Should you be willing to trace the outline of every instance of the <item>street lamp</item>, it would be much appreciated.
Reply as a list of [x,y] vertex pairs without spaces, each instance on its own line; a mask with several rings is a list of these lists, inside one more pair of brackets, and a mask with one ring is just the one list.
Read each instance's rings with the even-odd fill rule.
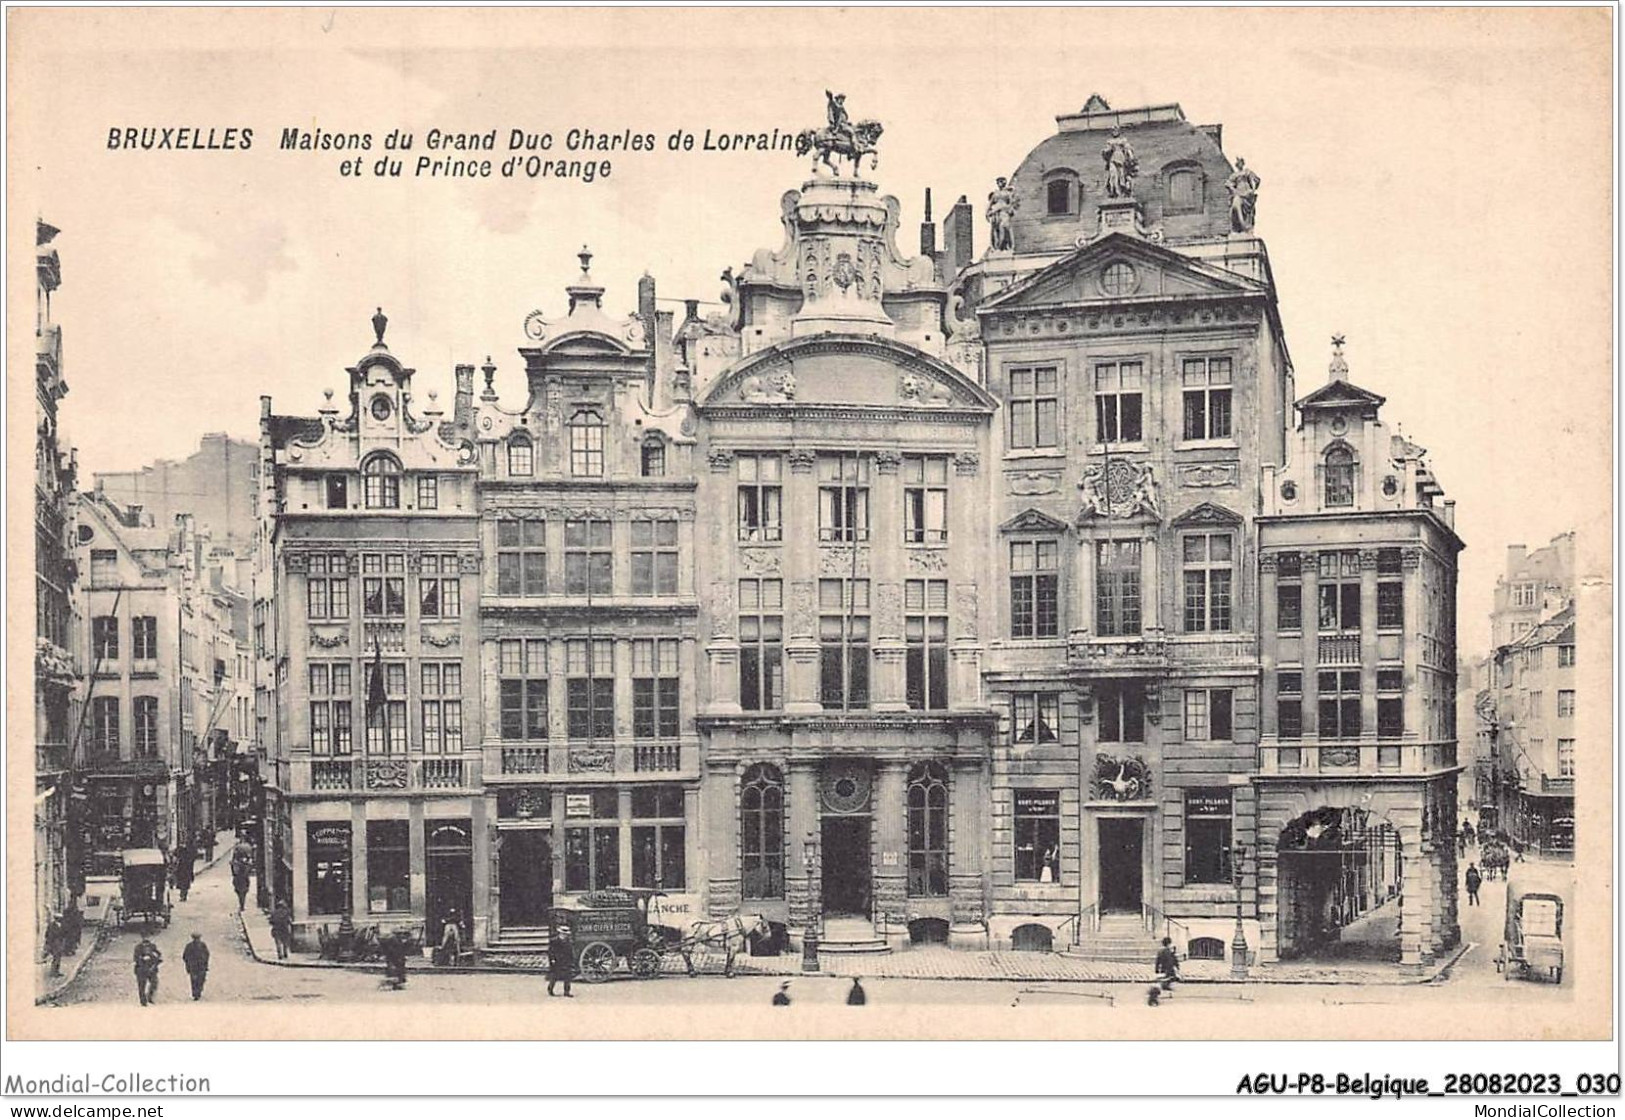
[[1232,879],[1236,894],[1236,916],[1235,929],[1231,944],[1231,966],[1232,976],[1237,979],[1244,979],[1248,973],[1248,946],[1243,925],[1243,879],[1242,866],[1246,850],[1244,845],[1236,845],[1233,850],[1232,869]]
[[818,953],[821,931],[819,927],[822,914],[821,905],[814,905],[813,891],[821,888],[821,873],[819,839],[815,831],[809,830],[804,843],[804,867],[808,881],[807,922],[803,935],[803,950],[802,971],[815,973],[820,970]]

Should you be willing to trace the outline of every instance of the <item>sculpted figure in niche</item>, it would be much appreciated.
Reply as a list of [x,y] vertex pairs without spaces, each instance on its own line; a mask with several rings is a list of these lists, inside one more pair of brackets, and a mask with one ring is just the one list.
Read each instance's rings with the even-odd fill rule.
[[1108,141],[1102,150],[1102,157],[1105,164],[1105,191],[1108,198],[1127,198],[1132,196],[1133,182],[1138,170],[1136,157],[1131,146],[1119,128],[1114,128]]
[[1254,228],[1257,192],[1260,184],[1260,177],[1246,166],[1245,160],[1237,158],[1235,171],[1227,178],[1226,185],[1231,197],[1230,216],[1232,233],[1250,232]]
[[748,403],[785,403],[795,399],[796,385],[793,374],[786,372],[765,376],[753,373],[741,382],[739,391],[741,399]]
[[1018,203],[1014,190],[1008,185],[1005,177],[999,177],[996,181],[996,189],[990,193],[986,215],[990,226],[990,248],[996,251],[1014,250],[1011,225]]

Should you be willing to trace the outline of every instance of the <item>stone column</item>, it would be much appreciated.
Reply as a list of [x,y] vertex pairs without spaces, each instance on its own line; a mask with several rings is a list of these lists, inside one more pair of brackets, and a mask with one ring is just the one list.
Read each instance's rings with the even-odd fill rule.
[[1259,935],[1258,944],[1258,961],[1263,964],[1275,963],[1278,959],[1277,929],[1278,915],[1278,854],[1275,844],[1258,844],[1256,869],[1257,878]]
[[[351,862],[350,886],[351,912],[354,919],[359,920],[367,914],[366,835],[366,806],[364,798],[359,797],[351,802],[350,840]],[[420,837],[415,837],[416,849],[412,852],[410,885],[412,898],[416,901],[422,893],[423,879],[423,857]]]
[[[1319,634],[1318,554],[1311,551],[1300,552],[1301,570],[1302,622],[1301,633],[1305,738],[1313,741],[1313,737],[1318,737],[1318,668]],[[1318,770],[1318,755],[1312,758],[1303,758],[1301,765],[1307,770]],[[1316,748],[1308,747],[1307,753],[1314,754]]]
[[[473,945],[487,944],[488,931],[496,926],[495,852],[494,797],[488,802],[486,798],[476,795],[471,798],[471,840],[472,844],[471,893],[470,933]],[[488,814],[488,808],[494,811]]]
[[809,448],[794,448],[785,455],[788,470],[784,477],[784,508],[787,519],[799,520],[809,531],[798,533],[787,532],[784,547],[785,670],[785,712],[808,713],[823,711],[819,693],[819,648],[817,634],[817,577],[821,548],[816,534],[810,530],[817,525],[818,491],[814,471],[818,456]]
[[1279,737],[1276,670],[1278,641],[1277,556],[1273,553],[1259,555],[1260,577],[1259,581],[1261,682],[1259,724],[1262,736],[1268,738]]
[[[1086,635],[1092,633],[1095,620],[1096,542],[1092,537],[1083,535],[1080,529],[1078,545],[1071,568],[1070,577],[1074,591],[1071,597],[1072,607],[1070,615],[1072,633]],[[1002,557],[997,570],[1005,571],[1008,557]]]
[[618,830],[618,850],[619,872],[618,886],[627,887],[632,885],[632,869],[633,849],[631,828],[632,808],[631,804],[632,794],[631,787],[623,785],[618,791],[617,809],[620,826]]
[[805,931],[821,912],[821,879],[810,863],[806,842],[809,837],[819,840],[820,818],[818,808],[818,773],[816,761],[796,760],[790,763],[787,779],[787,863],[785,888],[789,927],[798,931]]
[[906,799],[907,765],[906,761],[889,759],[879,762],[874,798],[872,805],[876,860],[873,870],[874,914],[886,917],[886,940],[895,949],[907,948],[909,941],[907,926],[908,908],[907,872],[907,804]]
[[1413,741],[1426,740],[1428,735],[1423,691],[1420,686],[1421,644],[1420,636],[1425,632],[1424,607],[1421,579],[1422,551],[1419,547],[1406,547],[1401,553],[1405,627],[1403,647],[1404,675],[1404,713],[1407,738]]
[[1142,556],[1142,631],[1148,635],[1159,634],[1166,631],[1166,612],[1162,601],[1161,584],[1161,567],[1162,559],[1159,546],[1159,536],[1155,526],[1147,526],[1141,538]]
[[1423,955],[1427,945],[1425,938],[1426,917],[1428,906],[1427,893],[1431,876],[1427,874],[1426,867],[1428,853],[1424,853],[1419,824],[1399,827],[1402,862],[1400,932],[1401,964],[1411,966],[1418,966],[1424,963]]
[[991,812],[989,782],[985,763],[981,760],[956,760],[950,770],[949,865],[950,920],[949,947],[964,949],[985,949],[986,920],[987,914],[984,881],[990,847]]
[[696,796],[705,806],[700,818],[704,836],[704,868],[708,885],[708,912],[713,917],[721,917],[738,912],[742,902],[742,890],[739,848],[740,820],[736,792],[738,776],[731,767],[708,768],[703,783]]
[[706,651],[704,710],[709,713],[728,714],[739,712],[739,645],[737,641],[737,531],[735,522],[734,457],[731,451],[715,449],[707,455],[711,474],[702,478],[698,509],[703,510],[703,531],[700,518],[696,520],[696,542],[704,541],[705,553],[703,570],[697,554],[693,586],[700,599],[701,632],[709,635]]
[[414,920],[420,922],[427,917],[427,864],[424,804],[422,800],[414,797],[409,803],[409,822],[410,908]]
[[[871,707],[876,711],[908,711],[905,690],[906,645],[902,637],[888,637],[875,642],[873,648],[873,669],[871,679]],[[901,593],[895,585],[890,591],[894,596]]]
[[1360,662],[1362,670],[1361,713],[1362,738],[1373,739],[1376,735],[1376,666],[1379,658],[1376,621],[1377,615],[1377,550],[1363,549],[1359,551],[1361,619],[1360,642]]

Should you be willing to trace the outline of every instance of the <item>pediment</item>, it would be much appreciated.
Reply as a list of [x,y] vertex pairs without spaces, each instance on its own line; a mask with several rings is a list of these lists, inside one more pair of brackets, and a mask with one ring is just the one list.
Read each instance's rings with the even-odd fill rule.
[[1367,407],[1371,408],[1380,407],[1387,398],[1344,380],[1333,380],[1296,402],[1297,408]]
[[[1071,253],[985,303],[978,311],[990,314],[1041,307],[1212,297],[1231,297],[1262,294],[1265,289],[1255,281],[1196,260],[1156,244],[1126,234],[1112,233]],[[1115,264],[1128,265],[1128,270],[1115,270],[1108,279],[1107,272]]]
[[884,338],[823,334],[790,341],[750,354],[720,376],[707,393],[700,408],[751,406],[794,407],[870,407],[925,414],[946,410],[992,411],[996,404],[986,391],[947,363],[905,344]]
[[1244,519],[1234,512],[1220,505],[1210,502],[1203,502],[1187,510],[1173,519],[1170,523],[1171,527],[1180,528],[1198,526],[1217,526],[1236,527],[1244,524]]
[[1063,533],[1069,528],[1066,522],[1055,518],[1035,508],[1029,507],[1000,525],[999,530],[1003,533]]

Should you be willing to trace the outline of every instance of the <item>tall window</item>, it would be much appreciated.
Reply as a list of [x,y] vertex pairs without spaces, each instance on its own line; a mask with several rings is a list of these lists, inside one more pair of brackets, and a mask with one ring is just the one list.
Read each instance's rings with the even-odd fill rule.
[[938,544],[947,542],[947,456],[905,456],[902,461],[904,488],[904,541],[913,544]]
[[1361,733],[1361,670],[1320,670],[1317,675],[1318,693],[1318,734],[1323,739],[1357,739]]
[[136,696],[133,702],[133,745],[136,758],[154,759],[158,757],[158,698],[154,696]]
[[1303,733],[1302,671],[1282,671],[1277,674],[1277,734],[1280,739],[1299,739]]
[[632,885],[637,888],[683,891],[686,884],[685,828],[682,787],[669,785],[638,786],[632,790]]
[[1145,739],[1146,696],[1144,686],[1136,681],[1102,682],[1096,686],[1098,740],[1102,742],[1143,743]]
[[641,446],[640,464],[642,477],[663,477],[666,473],[666,448],[664,442],[654,436],[645,440]]
[[905,584],[906,696],[910,708],[933,710],[948,707],[948,615],[948,585],[946,580],[906,580]]
[[307,835],[308,898],[310,914],[346,914],[350,912],[351,838],[349,822],[310,821],[306,823]]
[[1096,598],[1095,609],[1096,633],[1102,636],[1138,635],[1141,630],[1141,544],[1139,540],[1111,541],[1096,542]]
[[630,527],[631,543],[631,591],[635,596],[676,595],[678,588],[678,522],[674,520],[633,520]]
[[364,554],[362,558],[363,612],[364,617],[405,617],[405,558],[403,553],[386,554]]
[[1052,449],[1058,447],[1058,376],[1056,366],[1014,368],[1009,371],[1010,387],[1008,405],[1010,420],[1010,448],[1015,449]]
[[768,542],[781,540],[782,534],[782,514],[781,459],[775,455],[740,454],[737,458],[738,484],[738,540],[750,542]]
[[92,701],[91,739],[93,751],[101,755],[117,757],[121,748],[120,709],[119,697],[94,697]]
[[1354,505],[1354,458],[1352,450],[1339,443],[1330,448],[1324,456],[1324,466],[1325,506],[1330,507],[1348,507]]
[[1096,440],[1105,444],[1140,442],[1143,438],[1143,395],[1142,391],[1143,365],[1139,360],[1110,363],[1099,363],[1095,367]]
[[1277,616],[1277,629],[1281,632],[1295,632],[1301,630],[1302,620],[1301,554],[1296,552],[1282,552],[1277,556],[1277,585],[1276,594]]
[[607,595],[612,592],[612,523],[604,520],[566,520],[564,531],[566,593],[572,595],[596,594]]
[[1233,578],[1233,536],[1227,532],[1186,534],[1182,540],[1184,603],[1184,628],[1186,633],[1227,632],[1231,630]]
[[1398,738],[1403,736],[1405,728],[1403,693],[1403,670],[1398,668],[1383,669],[1379,668],[1376,674],[1377,696],[1377,733],[1379,738]]
[[407,733],[407,675],[405,663],[382,663],[383,703],[375,701],[377,685],[372,682],[379,678],[378,666],[369,662],[367,669],[369,676],[369,696],[366,713],[366,745],[368,755],[398,755],[406,753]]
[[90,579],[92,588],[104,588],[116,586],[118,579],[117,551],[110,549],[94,549],[90,555]]
[[1233,690],[1226,688],[1192,688],[1184,690],[1184,738],[1195,741],[1230,741],[1233,736]]
[[132,658],[136,660],[151,660],[157,658],[157,620],[155,616],[134,616],[132,620]]
[[350,597],[349,562],[344,554],[326,554],[319,553],[308,556],[307,597],[308,617],[313,620],[347,620],[350,615]]
[[865,709],[869,704],[870,584],[868,580],[824,579],[819,581],[821,664],[821,702],[827,710]]
[[1231,882],[1232,792],[1228,787],[1189,787],[1185,791],[1185,881],[1189,883],[1222,884]]
[[422,510],[436,510],[438,506],[438,477],[433,475],[420,475],[417,479],[417,509]]
[[545,538],[545,521],[539,518],[501,519],[496,524],[497,542],[497,593],[504,596],[535,597],[545,595],[547,590]]
[[566,643],[567,661],[567,733],[570,739],[593,739],[610,740],[614,738],[614,688],[613,641],[606,639],[571,639]]
[[1378,549],[1377,560],[1377,624],[1379,629],[1398,629],[1404,627],[1404,588],[1401,551],[1395,548]]
[[311,725],[311,750],[314,755],[350,755],[353,750],[352,669],[350,662],[313,662],[308,666]]
[[1010,548],[1010,600],[1012,637],[1019,639],[1057,638],[1059,630],[1059,544],[1053,540],[1011,542]]
[[604,472],[604,456],[605,426],[601,414],[593,409],[576,411],[569,423],[569,435],[572,475],[578,477],[601,477]]
[[613,788],[566,792],[565,867],[565,890],[574,892],[602,890],[620,885],[620,823],[617,791]]
[[1352,551],[1318,553],[1319,630],[1325,631],[1359,632],[1361,625],[1361,593],[1358,552]]
[[348,476],[341,474],[330,474],[325,476],[325,489],[326,509],[348,509]]
[[1016,881],[1060,883],[1059,843],[1060,839],[1060,792],[1051,790],[1013,789],[1013,804],[1015,860],[1014,873]]
[[1575,645],[1558,645],[1557,665],[1561,668],[1575,667]]
[[1572,718],[1575,714],[1576,691],[1569,689],[1560,689],[1557,693],[1557,717],[1562,718]]
[[410,847],[409,840],[410,822],[405,820],[379,820],[366,823],[368,913],[410,910]]
[[462,697],[462,665],[460,661],[426,662],[421,663],[423,747],[426,753],[460,753],[463,748]]
[[783,644],[782,581],[777,579],[744,579],[739,582],[740,702],[744,710],[773,710],[783,706]]
[[862,455],[831,454],[818,457],[819,487],[819,539],[823,541],[865,541],[869,539],[869,460]]
[[1184,418],[1183,439],[1188,440],[1227,439],[1232,436],[1231,388],[1232,380],[1232,360],[1228,357],[1197,357],[1184,359],[1182,363]]
[[908,870],[908,893],[910,897],[946,897],[948,893],[948,791],[946,774],[938,764],[926,763],[915,766],[909,773],[907,788]]
[[401,467],[392,456],[379,454],[373,456],[363,466],[364,494],[366,509],[398,509],[400,505]]
[[1188,213],[1200,211],[1203,205],[1202,183],[1197,171],[1187,168],[1170,172],[1167,177],[1167,200],[1164,213]]
[[116,661],[120,658],[118,620],[116,616],[97,616],[92,619],[92,654],[94,659]]
[[1517,607],[1530,607],[1535,605],[1537,600],[1537,586],[1532,583],[1520,583],[1514,585],[1512,591],[1513,605]]
[[420,598],[420,617],[426,619],[454,619],[460,617],[460,562],[455,554],[424,554],[420,557],[421,575],[419,580]]
[[499,729],[501,738],[508,740],[544,740],[548,738],[548,648],[545,639],[504,639],[499,642]]
[[1046,209],[1049,216],[1060,216],[1072,213],[1072,183],[1069,178],[1062,176],[1049,180],[1046,186]]
[[633,736],[639,738],[674,738],[680,733],[680,687],[678,645],[677,639],[638,639],[633,641]]
[[742,896],[747,899],[778,899],[784,897],[784,781],[779,769],[765,764],[756,764],[744,772],[741,787],[741,826]]
[[534,471],[534,447],[529,437],[522,434],[516,434],[508,441],[508,472],[510,476],[523,477],[533,476]]
[[1012,742],[1017,745],[1032,745],[1059,742],[1060,713],[1059,694],[1054,692],[1017,692],[1011,694],[1012,710]]
[[1572,778],[1575,774],[1575,740],[1571,738],[1558,738],[1557,744],[1559,776]]

